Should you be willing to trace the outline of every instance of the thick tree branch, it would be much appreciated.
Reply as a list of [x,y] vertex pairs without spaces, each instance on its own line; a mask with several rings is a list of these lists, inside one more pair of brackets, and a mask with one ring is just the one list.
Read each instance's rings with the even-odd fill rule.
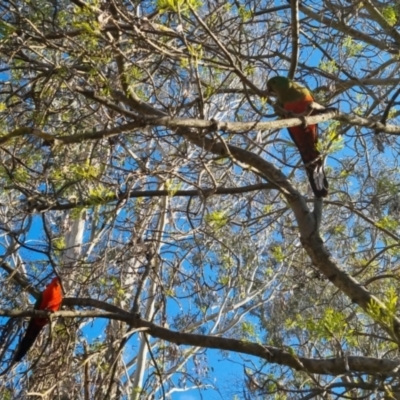
[[[284,365],[299,371],[305,371],[309,373],[334,375],[345,374],[351,372],[367,374],[384,374],[388,376],[395,376],[400,366],[400,361],[367,357],[350,356],[325,359],[308,358],[298,356],[291,351],[284,351],[271,346],[266,346],[256,343],[207,335],[180,332],[167,329],[155,324],[141,319],[136,315],[124,311],[115,307],[114,312],[110,311],[58,311],[51,314],[52,318],[60,317],[67,318],[100,318],[111,319],[125,322],[137,330],[143,331],[152,336],[178,345],[193,346],[229,351],[256,356],[274,364]],[[32,317],[49,317],[49,312],[33,310],[28,311],[0,310],[0,316],[13,318]],[[65,299],[68,305],[94,305],[91,299],[70,299]],[[102,302],[102,307],[110,309],[109,304]]]
[[[149,190],[147,191],[133,190],[127,193],[120,193],[113,196],[109,196],[103,201],[100,199],[95,202],[96,205],[103,204],[107,204],[124,199],[133,198],[150,197],[161,197],[165,196],[178,197],[191,197],[207,195],[213,195],[236,194],[262,190],[272,189],[276,187],[266,183],[261,183],[242,187],[232,188],[221,187],[214,189],[206,188],[202,189],[170,191],[168,190]],[[89,200],[80,202],[70,202],[61,204],[47,203],[43,203],[41,198],[37,198],[38,202],[35,202],[35,198],[30,198],[30,201],[36,204],[34,208],[30,212],[41,212],[51,210],[69,210],[78,207],[90,207],[94,204],[93,200]]]
[[[387,133],[396,135],[400,135],[400,127],[395,125],[388,125],[375,120],[352,115],[343,114],[333,110],[319,115],[302,118],[289,118],[266,122],[231,122],[211,120],[180,118],[175,118],[166,116],[160,117],[136,117],[137,121],[129,123],[109,129],[100,131],[90,131],[68,136],[52,136],[38,129],[29,127],[21,127],[1,137],[0,138],[0,144],[4,144],[12,138],[29,134],[36,136],[49,142],[53,141],[56,143],[67,144],[80,143],[87,140],[98,140],[104,138],[111,137],[119,134],[148,126],[162,126],[171,129],[185,128],[202,129],[206,129],[212,131],[223,131],[230,133],[244,134],[250,131],[273,129],[281,129],[300,125],[305,123],[312,124],[324,122],[332,119],[352,125],[365,127]],[[128,111],[130,117],[132,113]]]
[[294,79],[295,74],[298,63],[299,43],[299,29],[300,31],[299,24],[299,0],[290,0],[291,12],[291,24],[292,40],[291,59],[290,68],[287,76],[291,79]]

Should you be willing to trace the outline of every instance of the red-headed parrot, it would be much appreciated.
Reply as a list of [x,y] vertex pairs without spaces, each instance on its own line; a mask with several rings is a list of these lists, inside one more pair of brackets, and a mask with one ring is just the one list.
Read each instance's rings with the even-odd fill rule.
[[[63,297],[60,279],[56,277],[49,284],[37,300],[34,308],[37,310],[46,310],[54,312],[60,309]],[[25,355],[34,343],[39,334],[42,329],[48,322],[48,318],[31,318],[25,334],[14,356],[14,362],[19,362]]]
[[[317,149],[318,137],[317,124],[305,126],[301,125],[288,128],[291,137],[299,151],[307,173],[310,184],[314,193],[317,198],[326,197],[328,193],[328,184],[324,170],[323,160],[320,153]],[[314,115],[320,113],[320,111],[310,110],[310,104],[315,102],[309,90],[297,83],[285,77],[277,76],[268,80],[267,85],[267,90],[278,98],[278,104],[286,110],[298,114],[303,114],[310,111],[309,115]]]

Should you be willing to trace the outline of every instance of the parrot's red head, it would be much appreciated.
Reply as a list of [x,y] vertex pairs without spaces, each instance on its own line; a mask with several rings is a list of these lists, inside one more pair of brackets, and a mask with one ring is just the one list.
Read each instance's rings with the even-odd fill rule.
[[46,309],[56,311],[60,308],[62,301],[63,297],[63,293],[60,279],[55,276],[49,284],[45,289],[42,295],[41,309]]
[[58,277],[54,277],[56,278],[53,278],[49,285],[50,286],[61,286],[61,283],[59,278]]

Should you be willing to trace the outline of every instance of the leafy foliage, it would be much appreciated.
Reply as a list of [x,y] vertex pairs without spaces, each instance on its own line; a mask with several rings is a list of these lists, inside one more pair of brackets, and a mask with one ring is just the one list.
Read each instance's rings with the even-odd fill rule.
[[[0,265],[0,310],[3,316],[31,306],[37,294],[55,273],[62,278],[68,313],[44,331],[21,365],[11,363],[23,324],[22,318],[2,318],[0,329],[0,398],[26,399],[35,394],[44,399],[173,399],[178,391],[205,398],[265,399],[399,398],[398,354],[400,323],[398,313],[400,244],[399,227],[399,59],[398,6],[386,2],[298,1],[228,2],[188,0],[78,0],[70,1],[0,1],[0,187],[0,223],[2,258]],[[280,115],[273,94],[266,91],[266,81],[274,75],[289,76],[314,91],[316,101],[339,109],[341,114],[319,124],[319,150],[325,159],[330,191],[324,202],[313,199],[298,150],[284,130],[270,128]]]

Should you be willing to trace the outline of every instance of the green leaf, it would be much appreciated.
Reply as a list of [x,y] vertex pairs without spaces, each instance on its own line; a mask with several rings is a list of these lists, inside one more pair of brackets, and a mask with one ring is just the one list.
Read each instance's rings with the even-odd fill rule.
[[389,6],[384,8],[383,7],[382,14],[388,24],[388,25],[393,26],[397,23],[398,17],[398,13],[395,7],[391,6]]
[[206,215],[205,218],[206,222],[215,229],[218,230],[225,226],[227,224],[228,220],[226,216],[227,212],[228,211],[222,210],[216,210]]
[[203,4],[200,0],[157,0],[156,5],[158,9],[161,13],[168,12],[177,12],[186,13],[192,8],[195,10],[199,9]]

